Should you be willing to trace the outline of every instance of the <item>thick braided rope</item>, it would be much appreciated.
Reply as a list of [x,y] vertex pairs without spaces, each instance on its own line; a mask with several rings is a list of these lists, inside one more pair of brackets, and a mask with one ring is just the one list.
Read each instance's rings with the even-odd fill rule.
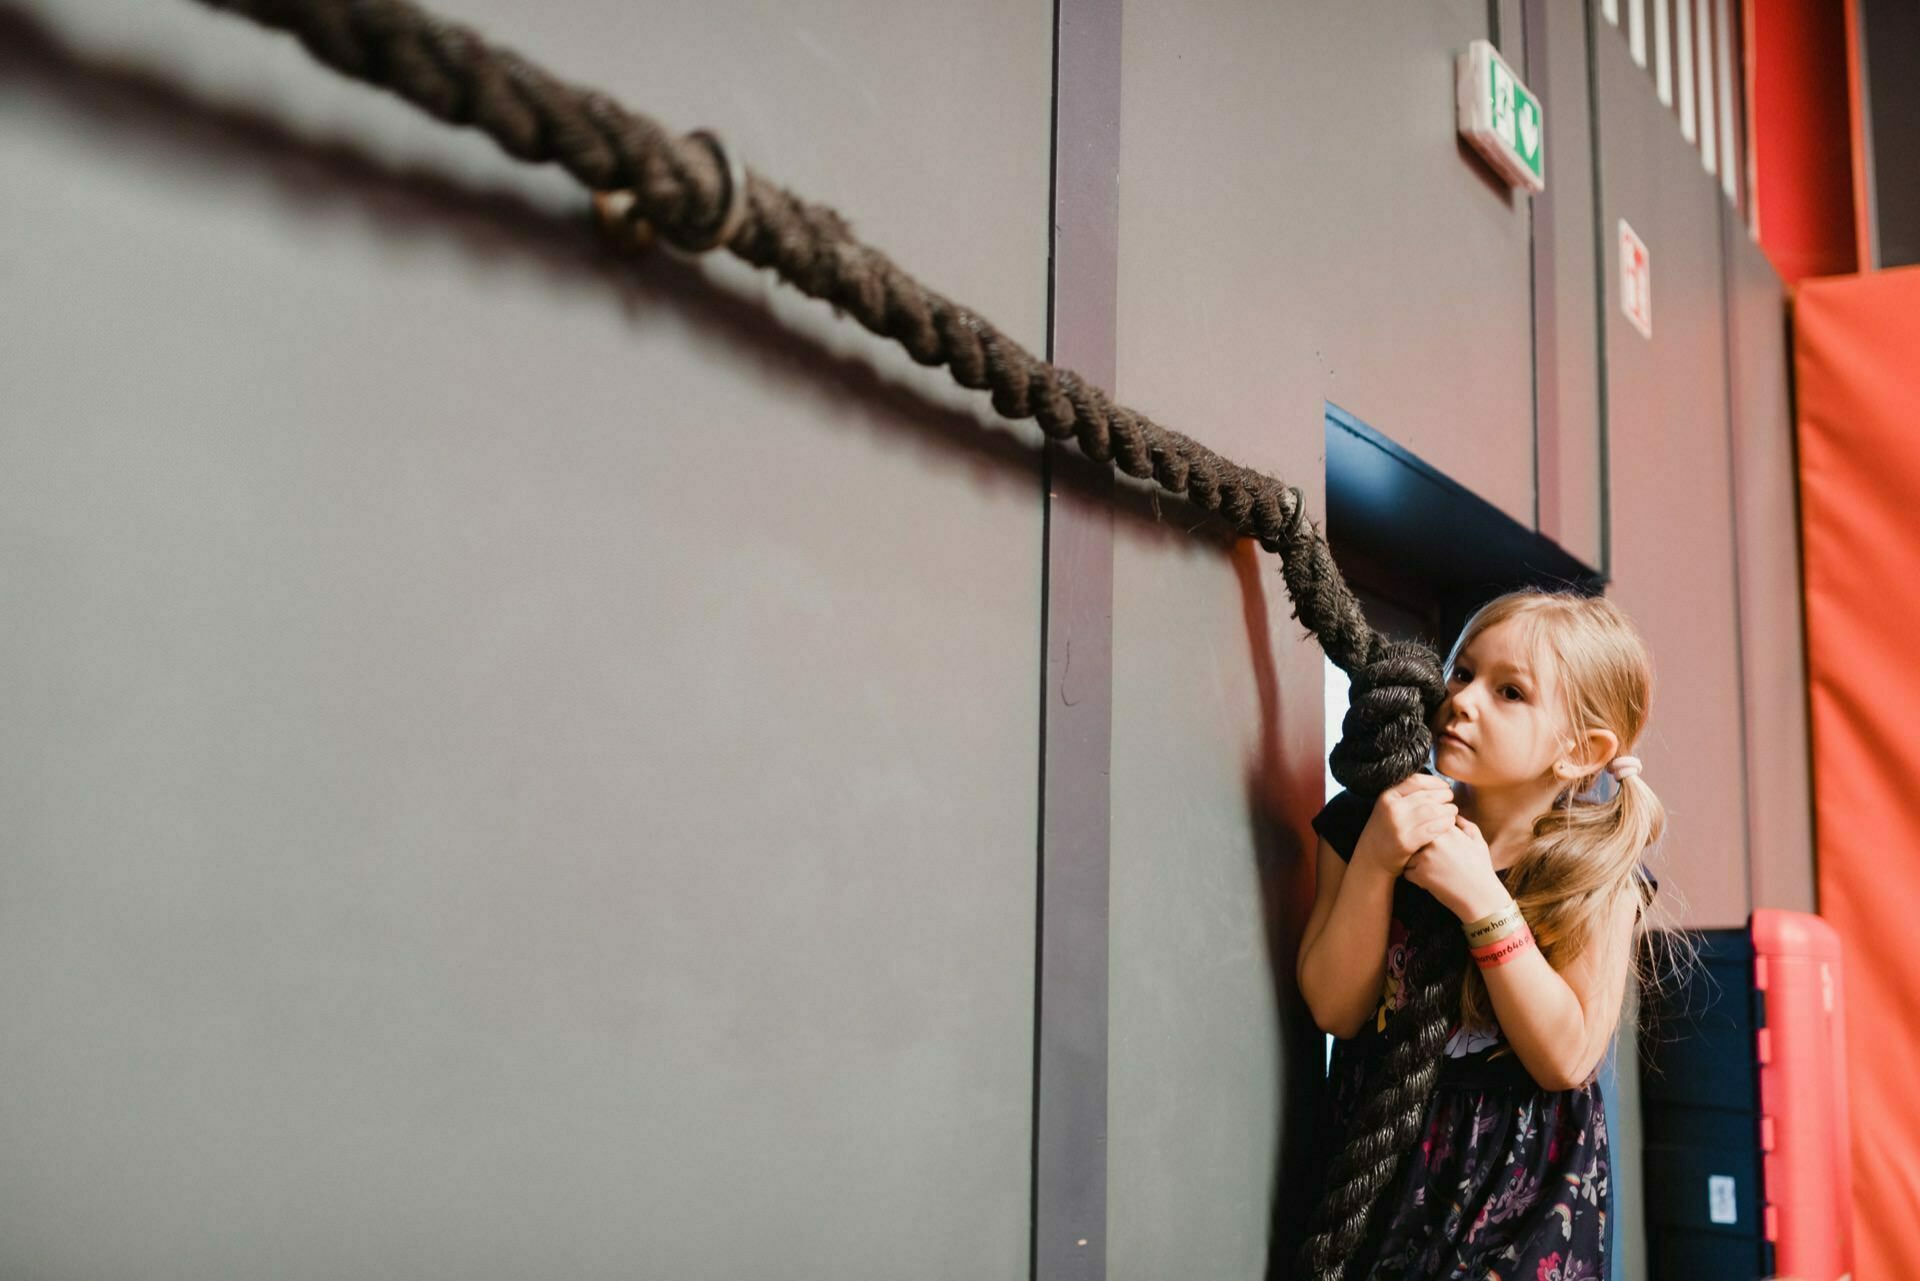
[[[900,343],[918,364],[944,365],[960,386],[990,392],[995,411],[1010,419],[1034,418],[1050,440],[1073,440],[1084,455],[1188,498],[1280,557],[1295,616],[1351,679],[1349,710],[1329,764],[1337,780],[1357,793],[1373,796],[1421,768],[1431,744],[1428,723],[1445,692],[1438,656],[1422,645],[1392,641],[1372,629],[1338,571],[1322,533],[1305,517],[1301,491],[1230,460],[1122,405],[1074,374],[1032,356],[979,315],[924,287],[878,251],[859,242],[836,210],[806,201],[745,169],[745,216],[723,243],[726,250],[855,317],[867,330]],[[592,191],[630,190],[637,213],[670,243],[697,250],[726,219],[727,176],[708,145],[676,137],[601,93],[568,85],[524,58],[402,0],[199,0],[295,35],[316,59],[344,74],[395,93],[443,121],[478,128],[518,160],[559,164]],[[1313,1276],[1337,1277],[1344,1260],[1329,1258],[1329,1245],[1349,1255],[1418,1131],[1418,1121],[1436,1077],[1444,1029],[1442,979],[1431,974],[1414,984],[1417,1033],[1396,1045],[1376,1077],[1347,1147],[1330,1167],[1331,1180],[1303,1256],[1319,1260]]]
[[1313,1210],[1291,1274],[1301,1281],[1343,1281],[1382,1210],[1386,1195],[1420,1136],[1427,1104],[1435,1089],[1443,1050],[1458,1004],[1465,957],[1463,935],[1435,909],[1411,923],[1419,939],[1407,979],[1410,1000],[1395,1022],[1396,1038],[1366,1083],[1344,1144],[1329,1162],[1320,1199]]
[[[1085,455],[1187,497],[1279,556],[1295,612],[1332,660],[1354,679],[1343,740],[1329,759],[1336,779],[1356,791],[1374,794],[1420,768],[1430,743],[1426,720],[1444,692],[1436,656],[1419,645],[1388,641],[1369,627],[1319,531],[1303,516],[1301,491],[1236,463],[1122,405],[1069,371],[1035,358],[977,314],[925,288],[879,252],[855,240],[845,220],[830,207],[809,203],[748,170],[745,217],[724,247],[851,315],[870,331],[898,342],[919,364],[945,366],[961,386],[990,392],[995,411],[1010,419],[1035,418],[1049,439],[1074,441]],[[709,146],[680,139],[601,93],[568,85],[534,64],[403,0],[200,0],[294,34],[315,58],[349,76],[389,90],[445,121],[479,128],[519,160],[558,163],[591,190],[632,190],[636,212],[672,244],[695,245],[723,220],[726,177]]]

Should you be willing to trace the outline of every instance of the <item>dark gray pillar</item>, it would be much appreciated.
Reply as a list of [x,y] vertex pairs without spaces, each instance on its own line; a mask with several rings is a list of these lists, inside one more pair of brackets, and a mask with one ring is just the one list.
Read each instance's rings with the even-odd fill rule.
[[[1104,1278],[1106,1271],[1106,1136],[1108,1021],[1109,767],[1111,738],[1112,544],[1111,467],[1092,463],[1070,446],[1048,445],[1047,466],[1038,985],[1036,1053],[1033,1275],[1039,1281]],[[1055,121],[1050,359],[1104,388],[1114,388],[1121,6],[1118,0],[1060,0],[1056,10]]]

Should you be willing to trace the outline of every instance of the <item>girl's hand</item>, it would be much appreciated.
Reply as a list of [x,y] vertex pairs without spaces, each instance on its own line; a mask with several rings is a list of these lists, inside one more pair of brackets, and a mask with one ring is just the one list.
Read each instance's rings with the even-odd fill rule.
[[1511,897],[1492,866],[1490,849],[1477,826],[1466,818],[1456,818],[1454,824],[1421,848],[1408,860],[1403,873],[1408,881],[1426,890],[1463,921],[1473,921],[1504,906]]
[[1416,852],[1441,833],[1451,830],[1458,815],[1450,782],[1431,774],[1415,773],[1380,794],[1356,844],[1353,859],[1398,877]]

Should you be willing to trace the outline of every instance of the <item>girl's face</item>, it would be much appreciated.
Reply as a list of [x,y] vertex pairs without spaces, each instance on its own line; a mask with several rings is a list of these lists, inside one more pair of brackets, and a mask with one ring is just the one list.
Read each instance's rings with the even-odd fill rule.
[[[1533,655],[1522,646],[1522,631],[1511,618],[1481,631],[1460,653],[1447,677],[1447,693],[1430,726],[1434,734],[1434,768],[1441,774],[1476,787],[1500,787],[1544,781],[1565,749],[1560,694],[1552,672],[1535,667]],[[1460,742],[1442,735],[1449,730]]]

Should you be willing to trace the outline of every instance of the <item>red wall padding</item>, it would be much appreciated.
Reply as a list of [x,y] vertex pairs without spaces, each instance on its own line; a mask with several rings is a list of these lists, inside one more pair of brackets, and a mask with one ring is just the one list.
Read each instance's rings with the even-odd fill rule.
[[1819,912],[1841,936],[1847,985],[1846,1024],[1852,1143],[1856,1281],[1902,1281],[1915,1275],[1913,1231],[1920,1209],[1920,959],[1913,944],[1920,935],[1920,267],[1805,281],[1794,292],[1795,368],[1812,739]]

